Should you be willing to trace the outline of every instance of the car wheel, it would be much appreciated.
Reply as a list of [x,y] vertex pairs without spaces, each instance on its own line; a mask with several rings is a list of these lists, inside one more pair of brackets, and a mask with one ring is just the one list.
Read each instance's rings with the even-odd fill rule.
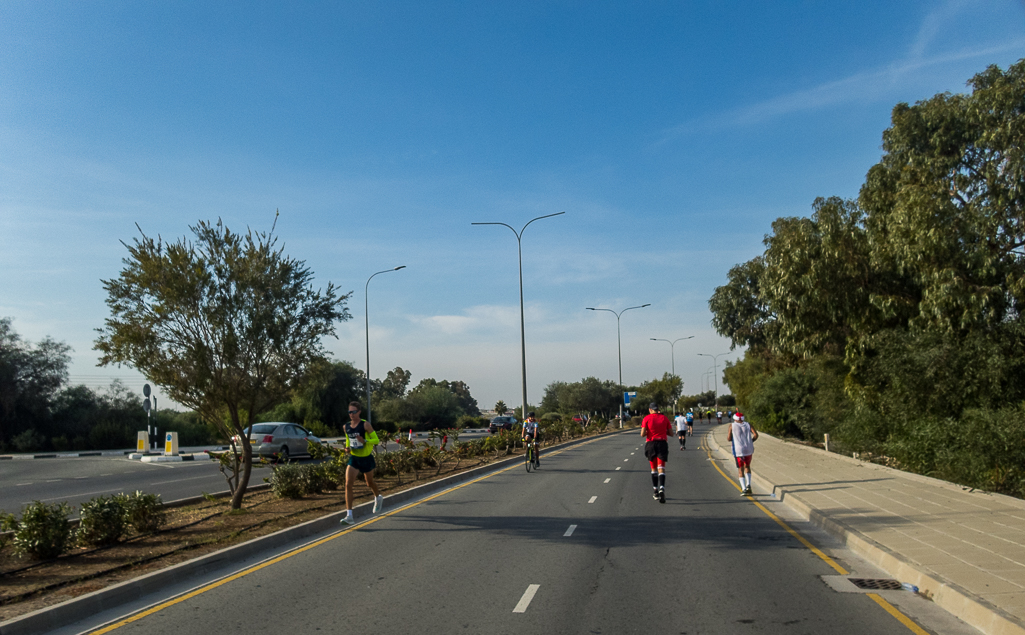
[[287,446],[283,446],[278,454],[279,461],[283,463],[287,463],[289,459],[289,451]]

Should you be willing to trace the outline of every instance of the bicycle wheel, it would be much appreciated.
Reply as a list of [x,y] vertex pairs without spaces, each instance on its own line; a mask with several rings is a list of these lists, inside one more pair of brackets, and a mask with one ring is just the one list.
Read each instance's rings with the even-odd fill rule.
[[533,467],[532,446],[528,445],[524,454],[525,458],[525,463],[526,471],[529,473]]

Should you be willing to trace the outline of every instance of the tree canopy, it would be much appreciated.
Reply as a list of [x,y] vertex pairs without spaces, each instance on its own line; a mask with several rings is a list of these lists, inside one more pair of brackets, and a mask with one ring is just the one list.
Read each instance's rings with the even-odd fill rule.
[[[101,354],[100,365],[125,364],[139,370],[177,402],[195,409],[205,420],[223,422],[229,434],[245,436],[245,428],[253,423],[257,414],[287,399],[311,369],[324,361],[323,337],[335,335],[335,322],[351,318],[345,306],[350,294],[339,294],[331,282],[322,290],[313,289],[313,274],[304,262],[286,256],[272,232],[233,233],[219,220],[215,223],[203,221],[190,228],[195,240],[182,238],[170,244],[144,235],[125,245],[129,254],[118,277],[102,281],[111,313],[94,344]],[[242,443],[242,474],[231,485],[233,492],[232,506],[239,509],[253,463],[249,443]]]
[[[1025,468],[997,465],[966,447],[962,453],[976,458],[952,464],[941,420],[984,422],[987,409],[1019,417],[1025,408],[1002,408],[1025,401],[1025,323],[1022,319],[1025,291],[1025,59],[1004,71],[993,65],[969,81],[970,93],[937,95],[912,105],[901,103],[893,108],[891,125],[883,134],[883,157],[868,172],[857,200],[817,198],[809,218],[788,217],[775,220],[761,256],[734,267],[709,301],[715,330],[747,349],[744,361],[726,368],[725,377],[743,407],[759,425],[812,439],[832,430],[838,442],[858,450],[882,451],[920,470],[953,473],[972,462],[974,472],[957,477],[978,482],[995,478],[1002,486],[1025,494]],[[1025,431],[1025,418],[1012,423]]]

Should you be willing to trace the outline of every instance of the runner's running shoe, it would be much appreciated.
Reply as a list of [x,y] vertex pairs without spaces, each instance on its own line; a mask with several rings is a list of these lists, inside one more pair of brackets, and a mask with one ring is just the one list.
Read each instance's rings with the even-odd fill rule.
[[373,513],[378,513],[383,510],[384,499],[383,495],[379,495],[375,497],[373,509]]
[[658,494],[658,499],[660,503],[664,504],[665,502],[665,493],[664,488],[660,488]]

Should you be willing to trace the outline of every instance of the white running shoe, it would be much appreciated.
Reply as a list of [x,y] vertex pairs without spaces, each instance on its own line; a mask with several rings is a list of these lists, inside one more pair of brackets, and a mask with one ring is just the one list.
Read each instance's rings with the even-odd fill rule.
[[354,518],[351,516],[347,515],[340,520],[340,524],[349,525],[354,525],[356,524]]
[[378,513],[383,510],[384,499],[383,495],[379,495],[375,497],[373,509],[373,513]]

